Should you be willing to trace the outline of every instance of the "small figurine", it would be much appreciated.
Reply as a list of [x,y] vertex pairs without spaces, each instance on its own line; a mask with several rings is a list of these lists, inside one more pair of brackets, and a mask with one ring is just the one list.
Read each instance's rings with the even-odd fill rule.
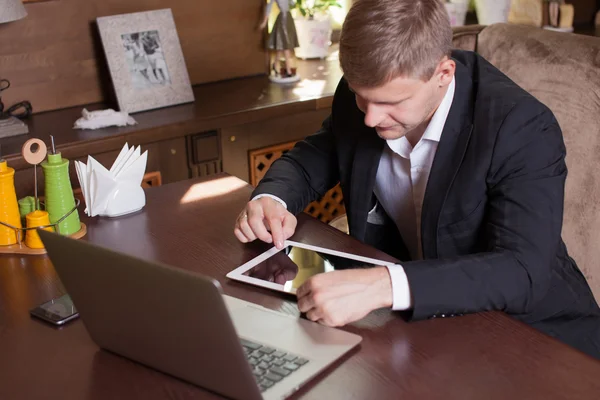
[[550,25],[553,27],[558,27],[559,25],[559,15],[560,7],[563,3],[564,5],[564,0],[554,0],[549,2],[549,17]]
[[269,35],[267,46],[270,53],[275,53],[275,58],[270,57],[270,73],[269,77],[271,81],[279,83],[297,82],[300,78],[296,72],[294,48],[299,46],[296,29],[290,10],[294,5],[293,0],[267,0],[267,4],[264,15],[259,27],[262,31],[267,25],[269,16],[274,2],[278,5],[280,12]]

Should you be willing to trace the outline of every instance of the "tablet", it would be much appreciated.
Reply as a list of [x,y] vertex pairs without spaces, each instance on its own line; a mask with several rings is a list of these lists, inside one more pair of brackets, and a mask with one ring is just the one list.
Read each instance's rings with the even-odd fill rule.
[[297,242],[286,240],[283,249],[272,248],[225,275],[231,279],[282,292],[295,294],[297,289],[307,280],[314,275],[335,270],[355,268],[367,268],[375,266],[394,266],[394,263],[309,245]]

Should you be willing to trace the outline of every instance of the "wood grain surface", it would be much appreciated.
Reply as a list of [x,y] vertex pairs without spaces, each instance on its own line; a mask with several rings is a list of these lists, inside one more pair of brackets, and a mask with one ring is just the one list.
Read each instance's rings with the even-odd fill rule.
[[[386,310],[379,310],[343,329],[364,336],[360,348],[337,363],[295,395],[294,398],[321,399],[597,399],[600,392],[600,366],[599,362],[498,312],[406,323],[399,314]],[[47,257],[0,256],[0,398],[13,400],[54,398],[69,399],[212,399],[217,397],[209,392],[98,349],[89,336],[81,319],[57,330],[28,316],[28,309],[65,292]],[[214,277],[220,281],[225,293],[292,315],[298,315],[294,298],[225,279],[225,274],[265,249],[265,245],[239,243],[231,232],[234,221],[252,189],[239,179],[222,175],[218,179],[184,181],[147,190],[147,205],[141,213],[117,219],[85,219],[89,231],[84,240],[146,259],[159,261],[181,268]],[[391,258],[312,218],[301,215],[295,240],[371,257]]]

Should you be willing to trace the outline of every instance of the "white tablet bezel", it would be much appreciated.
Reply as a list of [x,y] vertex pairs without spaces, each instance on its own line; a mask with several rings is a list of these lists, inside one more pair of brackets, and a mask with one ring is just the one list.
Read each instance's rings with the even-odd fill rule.
[[288,247],[289,246],[297,247],[345,258],[371,264],[385,266],[396,266],[396,263],[360,256],[353,254],[301,243],[289,240],[286,240],[282,249],[278,249],[274,247],[266,251],[230,272],[226,276],[230,279],[281,292],[291,294],[296,294],[296,289],[285,290],[284,285],[266,281],[251,277],[243,274],[255,266]]

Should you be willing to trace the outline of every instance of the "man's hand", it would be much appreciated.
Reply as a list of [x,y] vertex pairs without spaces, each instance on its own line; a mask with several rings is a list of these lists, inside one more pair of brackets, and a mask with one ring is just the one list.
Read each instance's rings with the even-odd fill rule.
[[387,307],[391,307],[393,300],[391,280],[386,267],[376,267],[368,269],[357,269],[336,271],[315,275],[308,280],[297,290],[298,306],[300,312],[306,313],[308,319],[330,327],[342,326],[360,319],[375,309]]
[[234,234],[241,242],[246,243],[259,239],[267,243],[274,243],[278,249],[283,248],[283,244],[295,231],[297,223],[296,217],[285,209],[281,203],[269,197],[264,197],[249,202],[237,219],[234,230]]

